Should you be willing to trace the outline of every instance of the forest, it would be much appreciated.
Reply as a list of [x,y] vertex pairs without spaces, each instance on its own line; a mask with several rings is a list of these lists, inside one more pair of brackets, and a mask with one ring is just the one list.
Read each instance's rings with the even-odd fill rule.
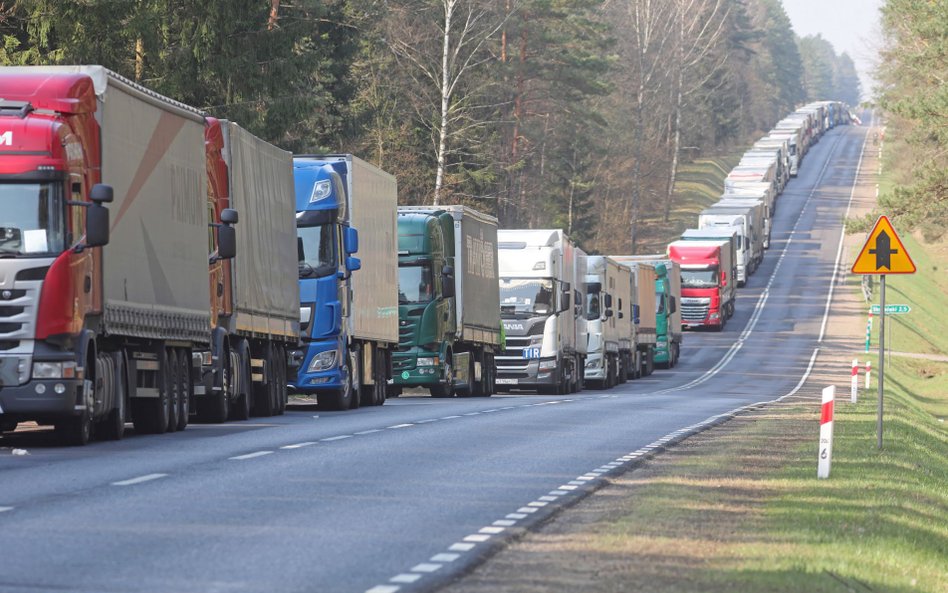
[[[233,119],[270,142],[296,152],[351,152],[397,175],[401,204],[464,204],[498,216],[503,226],[562,227],[590,252],[636,252],[644,219],[667,220],[680,167],[694,158],[733,153],[806,100],[836,99],[857,105],[861,92],[853,61],[820,37],[797,37],[779,0],[0,0],[0,64],[101,64],[148,87],[219,117]],[[938,95],[925,95],[899,62],[889,57],[889,88],[918,93],[912,105],[889,99],[888,106],[908,122],[924,120],[925,101],[941,101],[941,123],[932,133],[944,135],[944,83]],[[943,152],[940,161],[922,165],[925,184],[946,184]],[[926,22],[921,17],[893,33],[892,44],[907,42]],[[929,58],[921,48],[913,63],[921,67]],[[898,200],[907,200],[925,187],[917,184]],[[890,0],[889,4],[924,5],[910,0]]]

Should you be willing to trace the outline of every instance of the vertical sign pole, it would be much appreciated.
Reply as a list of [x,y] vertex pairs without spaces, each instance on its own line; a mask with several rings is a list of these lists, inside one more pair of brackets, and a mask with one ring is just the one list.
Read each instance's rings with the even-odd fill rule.
[[885,318],[886,274],[880,275],[880,328],[879,351],[879,365],[878,392],[877,433],[877,449],[881,450],[883,446],[883,400],[884,378],[884,356],[885,334]]
[[818,466],[818,478],[823,479],[828,478],[830,474],[832,450],[833,438],[833,425],[835,390],[835,386],[828,386],[822,390],[822,398],[820,432],[820,440]]
[[857,403],[858,391],[858,359],[853,359],[852,363],[851,376],[851,403]]
[[868,353],[870,352],[871,332],[872,326],[873,316],[871,308],[868,317],[866,335],[865,352]]

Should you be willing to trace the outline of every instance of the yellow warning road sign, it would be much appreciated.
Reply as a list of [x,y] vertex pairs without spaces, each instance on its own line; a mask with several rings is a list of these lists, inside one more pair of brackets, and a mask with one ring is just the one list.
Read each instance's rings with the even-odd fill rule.
[[869,235],[852,268],[852,274],[911,274],[916,272],[916,267],[903,244],[886,216],[880,216]]

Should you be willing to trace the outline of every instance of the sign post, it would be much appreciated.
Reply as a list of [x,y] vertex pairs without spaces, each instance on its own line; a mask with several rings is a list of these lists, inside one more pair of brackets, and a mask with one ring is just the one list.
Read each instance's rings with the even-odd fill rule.
[[858,397],[858,359],[853,359],[852,363],[851,376],[851,403],[857,403]]
[[877,448],[881,450],[883,445],[883,401],[884,379],[885,320],[888,313],[885,301],[886,294],[886,275],[891,274],[912,274],[916,272],[916,267],[900,239],[886,216],[880,216],[869,235],[851,270],[855,274],[865,274],[880,275],[880,299],[879,314],[880,318],[878,395],[877,418]]
[[818,478],[822,479],[829,478],[831,465],[832,448],[833,440],[833,423],[835,392],[835,386],[827,386],[822,392],[819,457],[818,462]]

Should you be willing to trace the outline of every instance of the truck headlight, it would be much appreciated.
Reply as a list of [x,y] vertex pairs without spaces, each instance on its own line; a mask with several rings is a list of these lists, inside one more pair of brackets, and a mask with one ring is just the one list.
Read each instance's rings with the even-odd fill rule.
[[316,354],[311,361],[307,372],[316,372],[325,371],[334,368],[336,364],[337,353],[334,349],[330,351],[326,351]]
[[556,363],[555,359],[553,360],[541,360],[539,363],[539,371],[550,371],[556,368]]
[[331,180],[323,180],[314,184],[310,200],[311,203],[324,199],[330,196],[332,191],[332,185]]
[[76,377],[76,363],[73,361],[65,362],[34,362],[33,367],[33,379],[71,379]]
[[417,360],[417,367],[428,366],[426,367],[437,366],[439,363],[439,357],[418,357]]

